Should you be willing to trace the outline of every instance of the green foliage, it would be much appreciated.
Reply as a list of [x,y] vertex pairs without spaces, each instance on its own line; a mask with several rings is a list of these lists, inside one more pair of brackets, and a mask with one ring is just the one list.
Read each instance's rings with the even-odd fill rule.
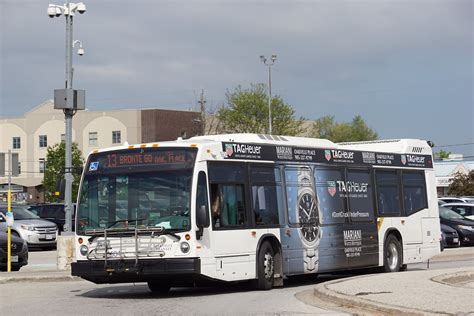
[[[54,195],[57,183],[64,177],[65,161],[65,144],[63,143],[62,143],[47,147],[46,165],[43,182],[46,192],[46,200],[50,202],[60,202],[60,199]],[[80,170],[82,169],[84,162],[81,151],[78,148],[77,143],[72,143],[72,159],[73,175],[72,198],[73,202],[76,201],[80,178]]]
[[328,139],[334,142],[366,141],[374,140],[378,139],[378,134],[370,128],[367,125],[360,115],[356,115],[350,123],[343,122],[339,123],[335,122],[334,116],[325,116],[316,120],[313,124],[310,134],[311,137]]
[[459,172],[455,174],[453,179],[448,188],[448,195],[453,196],[474,196],[474,170],[472,170],[467,174]]
[[452,153],[444,150],[440,150],[439,152],[435,153],[434,154],[435,157],[441,159],[446,159],[450,157],[448,156]]
[[[233,92],[227,91],[226,96],[227,105],[218,110],[217,115],[218,119],[222,124],[225,132],[246,133],[267,133],[268,127],[268,96],[266,93],[266,88],[264,84],[251,84],[250,89],[243,89],[240,85]],[[303,118],[295,119],[295,112],[290,105],[285,103],[280,96],[274,96],[271,100],[272,122],[272,134],[277,135],[287,135],[291,136],[301,133],[304,120]]]

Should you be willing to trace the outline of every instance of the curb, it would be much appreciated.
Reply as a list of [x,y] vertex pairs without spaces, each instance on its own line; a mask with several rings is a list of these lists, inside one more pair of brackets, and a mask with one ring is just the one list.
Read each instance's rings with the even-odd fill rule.
[[77,281],[82,280],[81,278],[67,274],[60,274],[48,272],[43,275],[24,275],[0,276],[0,284],[12,283],[17,282],[56,282],[73,281]]
[[366,300],[351,296],[329,289],[328,286],[332,284],[342,283],[350,279],[366,278],[368,276],[358,276],[354,277],[346,278],[339,280],[329,281],[315,285],[313,294],[320,299],[332,302],[346,308],[355,309],[362,309],[369,312],[374,312],[378,314],[391,315],[425,315],[426,312],[418,310],[397,306],[390,305]]
[[[316,285],[313,293],[317,298],[331,302],[339,305],[343,308],[360,309],[370,312],[380,313],[388,315],[398,315],[402,314],[407,315],[420,315],[433,314],[446,315],[446,313],[429,310],[414,309],[408,307],[392,305],[371,300],[362,299],[354,296],[345,294],[338,291],[332,290],[328,286],[344,282],[348,280],[365,278],[368,276],[356,276],[353,277],[329,281]],[[459,272],[437,275],[428,280],[452,286],[457,286],[462,287],[462,284],[461,280],[470,279],[474,279],[474,272],[470,271],[459,271]]]

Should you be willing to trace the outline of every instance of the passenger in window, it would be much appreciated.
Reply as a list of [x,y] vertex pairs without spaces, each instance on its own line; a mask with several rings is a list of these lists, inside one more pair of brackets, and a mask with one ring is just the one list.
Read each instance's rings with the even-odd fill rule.
[[221,225],[221,212],[223,204],[223,194],[219,186],[217,185],[212,185],[211,188],[211,211],[213,226],[216,227],[220,227]]

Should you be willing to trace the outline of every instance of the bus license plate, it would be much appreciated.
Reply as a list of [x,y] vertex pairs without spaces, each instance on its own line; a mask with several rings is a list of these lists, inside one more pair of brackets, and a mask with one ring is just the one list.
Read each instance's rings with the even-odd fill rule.
[[18,260],[18,256],[11,256],[11,262],[18,262],[19,258]]
[[49,234],[48,233],[45,237],[46,240],[52,240],[53,239],[53,235]]

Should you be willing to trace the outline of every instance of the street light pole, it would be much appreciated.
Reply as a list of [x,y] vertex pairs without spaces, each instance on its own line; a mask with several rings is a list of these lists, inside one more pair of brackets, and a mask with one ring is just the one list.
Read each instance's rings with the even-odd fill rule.
[[[72,183],[73,181],[71,172],[72,166],[72,119],[75,111],[71,109],[63,109],[65,116],[65,194],[65,199],[66,233],[72,233]],[[73,46],[72,42],[73,30],[73,16],[71,13],[71,8],[70,1],[67,0],[66,7],[67,5],[68,14],[66,14],[66,85],[65,89],[72,89],[72,78],[73,74],[72,67],[72,50]]]
[[[66,38],[65,42],[66,48],[65,79],[65,91],[72,91],[73,70],[72,61],[72,51],[75,43],[80,41],[73,42],[73,19],[75,11],[81,14],[86,13],[86,7],[82,2],[76,3],[70,3],[70,0],[66,0],[66,4],[62,6],[58,5],[50,4],[47,11],[50,18],[57,17],[63,14],[66,19]],[[64,174],[65,182],[65,217],[66,221],[65,230],[66,234],[72,234],[72,184],[73,180],[72,171],[72,119],[77,109],[77,103],[70,107],[68,103],[68,106],[62,107],[65,117],[65,170]],[[82,42],[79,51],[78,50],[79,55],[83,55]],[[56,94],[55,96],[55,109],[56,107]]]
[[271,67],[275,62],[277,58],[277,57],[274,53],[271,57],[271,61],[267,61],[266,57],[263,55],[260,56],[261,61],[265,64],[264,65],[268,66],[268,88],[269,94],[268,103],[269,119],[269,123],[268,134],[272,135],[272,122],[271,101],[272,97],[271,90]]

